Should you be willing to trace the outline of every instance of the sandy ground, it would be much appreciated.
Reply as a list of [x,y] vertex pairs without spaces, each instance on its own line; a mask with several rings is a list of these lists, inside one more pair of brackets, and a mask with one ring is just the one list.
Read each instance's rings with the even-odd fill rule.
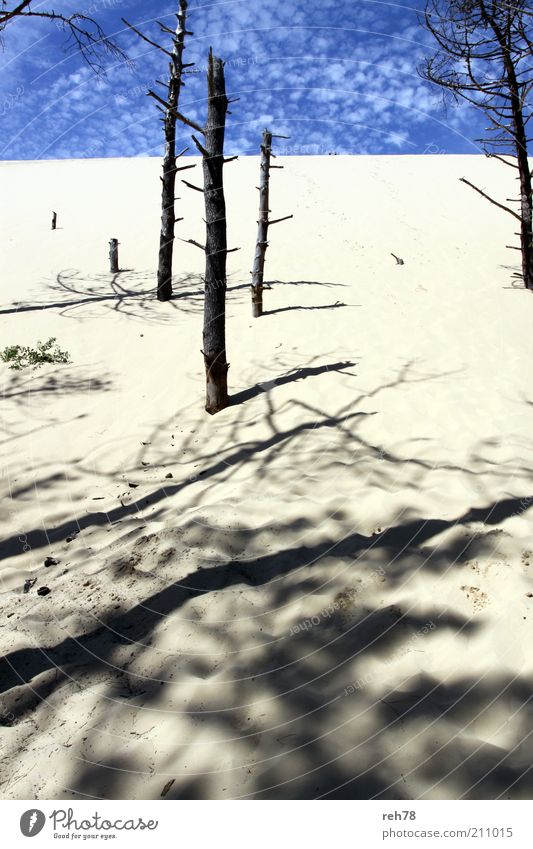
[[[514,222],[457,181],[463,175],[503,199],[513,192],[513,171],[481,157],[290,157],[272,177],[271,202],[274,216],[296,215],[271,230],[264,318],[252,321],[248,288],[256,225],[258,160],[248,157],[226,167],[230,246],[243,249],[229,255],[228,352],[233,405],[213,418],[203,412],[201,252],[191,244],[176,243],[176,298],[160,305],[153,296],[158,231],[159,161],[152,159],[1,164],[3,249],[1,346],[56,337],[73,363],[17,372],[0,365],[2,401],[1,604],[1,795],[6,798],[530,798],[533,792],[533,674],[532,409],[533,299],[512,277],[520,255],[512,250]],[[177,207],[179,236],[202,240],[202,197],[184,187]],[[119,238],[122,274],[107,274],[107,242]],[[50,231],[51,209],[58,211],[59,231]]]

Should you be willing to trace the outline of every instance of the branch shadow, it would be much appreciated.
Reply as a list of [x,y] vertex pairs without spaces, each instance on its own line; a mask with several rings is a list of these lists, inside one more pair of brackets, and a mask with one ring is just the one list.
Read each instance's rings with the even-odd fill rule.
[[[510,498],[496,502],[483,509],[470,510],[461,516],[448,520],[422,519],[401,523],[379,534],[370,536],[354,533],[341,539],[330,539],[314,545],[304,545],[282,549],[251,560],[234,559],[215,567],[189,573],[182,579],[143,600],[126,612],[109,619],[89,634],[74,638],[70,637],[50,649],[20,649],[0,659],[0,694],[22,683],[26,683],[46,670],[72,662],[74,667],[105,663],[112,647],[120,643],[137,644],[147,637],[162,617],[166,617],[180,609],[186,601],[198,595],[204,596],[238,584],[259,587],[295,570],[316,566],[323,558],[328,557],[354,562],[360,552],[384,548],[402,555],[409,549],[417,548],[445,530],[474,521],[494,525],[511,516],[519,515],[528,509],[533,501],[532,497],[526,499]],[[450,562],[460,562],[455,549],[445,547],[441,549],[439,569],[445,569]],[[118,569],[123,569],[124,563],[119,561]]]
[[196,311],[202,306],[197,300],[199,292],[189,287],[202,279],[197,275],[187,274],[174,280],[175,296],[173,300],[161,304],[155,297],[156,289],[153,272],[122,269],[116,273],[87,274],[74,269],[66,269],[57,274],[54,282],[48,285],[48,289],[57,298],[37,303],[22,302],[0,310],[0,315],[14,314],[48,310],[59,310],[60,316],[81,319],[93,317],[102,309],[117,312],[134,319],[150,323],[163,324],[169,321],[173,310],[178,310],[175,301],[180,301],[180,309],[188,311]]
[[[167,324],[176,312],[198,314],[203,310],[204,298],[204,283],[202,275],[187,273],[173,278],[173,295],[170,301],[161,303],[155,298],[156,288],[153,272],[121,269],[116,273],[96,273],[88,274],[75,269],[65,269],[58,273],[53,283],[48,284],[49,292],[57,297],[41,302],[18,302],[0,310],[0,315],[11,315],[50,310],[59,310],[60,315],[81,320],[98,315],[98,309],[110,310],[147,323]],[[308,281],[275,281],[276,286],[320,286],[329,287],[346,285]],[[227,293],[237,293],[238,298],[250,285],[228,283]],[[299,309],[330,309],[347,305],[337,304],[312,307],[302,307]],[[288,307],[264,313],[271,314],[294,308]],[[264,288],[272,288],[271,284],[266,283]]]
[[[351,540],[333,539],[329,545],[290,547],[249,560],[231,559],[215,567],[193,571],[122,613],[106,617],[91,632],[67,637],[54,645],[14,650],[0,662],[0,678],[5,710],[3,723],[12,726],[40,708],[44,711],[56,691],[66,686],[79,690],[89,678],[108,681],[98,700],[97,711],[75,757],[76,766],[63,796],[108,798],[140,797],[132,788],[133,775],[145,788],[143,798],[157,798],[169,774],[177,776],[167,798],[212,798],[214,794],[211,772],[186,774],[178,769],[191,745],[190,735],[183,740],[182,715],[197,728],[208,729],[218,749],[238,752],[255,739],[251,755],[236,758],[233,771],[247,775],[236,798],[287,799],[413,799],[405,784],[406,773],[434,799],[438,787],[454,787],[458,798],[516,797],[531,792],[530,765],[524,770],[524,728],[531,734],[532,686],[518,677],[467,678],[449,685],[426,672],[405,682],[401,689],[382,691],[377,673],[373,685],[363,673],[370,663],[397,663],[418,638],[428,642],[450,631],[457,644],[479,632],[484,624],[436,605],[415,612],[393,605],[373,606],[369,593],[346,592],[335,611],[304,630],[298,623],[283,639],[261,641],[248,659],[243,654],[238,678],[230,682],[222,704],[217,688],[197,691],[189,697],[186,710],[165,716],[165,736],[175,740],[160,767],[160,788],[142,771],[142,758],[130,741],[97,756],[99,743],[124,713],[136,709],[163,715],[167,688],[173,686],[174,656],[150,657],[150,675],[135,671],[135,665],[117,660],[120,648],[132,649],[138,661],[149,649],[156,628],[187,626],[189,614],[178,620],[175,613],[201,599],[203,604],[233,588],[274,587],[284,600],[286,587],[276,583],[281,576],[293,578],[302,567],[307,574],[319,568],[322,557],[334,557],[353,563],[355,550],[372,542],[355,534]],[[468,739],[469,724],[491,709],[499,698],[503,709],[515,703],[520,712],[515,734],[504,751]],[[403,555],[406,536],[418,547],[422,527],[428,535],[442,529],[442,523],[420,520],[391,528],[377,543],[389,545],[389,560]],[[238,634],[206,624],[214,643],[239,653]],[[261,682],[261,703],[279,705],[273,717],[262,723],[256,712],[250,723],[256,683]],[[189,674],[204,682],[212,676],[212,658],[199,655],[189,661]],[[512,504],[490,504],[482,514],[487,517],[507,515]],[[447,567],[454,562],[455,550],[443,548],[440,554]],[[418,755],[403,762],[402,748],[412,746]],[[387,742],[399,733],[400,748]],[[473,514],[469,511],[454,522],[466,521]],[[432,740],[437,736],[441,744],[436,750]],[[466,742],[456,731],[465,728]],[[288,525],[287,536],[294,537],[294,530]]]
[[[421,657],[422,673],[390,687],[382,670],[384,662],[397,667],[430,622],[437,626],[422,638],[428,648],[448,633],[459,657],[469,638],[484,632],[485,622],[443,606],[439,595],[410,607],[386,602],[380,576],[385,573],[388,591],[397,591],[423,565],[424,580],[460,571],[472,556],[488,556],[495,546],[490,529],[531,509],[532,496],[505,495],[442,517],[425,511],[401,515],[383,530],[364,532],[324,505],[321,516],[298,507],[282,522],[269,520],[267,501],[263,519],[271,524],[268,546],[252,515],[248,526],[209,527],[197,516],[151,515],[155,526],[164,516],[166,528],[129,540],[119,552],[112,545],[100,571],[106,606],[91,608],[81,590],[75,602],[90,611],[84,625],[69,630],[68,610],[53,609],[48,639],[31,640],[31,632],[0,660],[3,723],[36,735],[52,727],[66,759],[66,747],[73,747],[71,773],[56,793],[61,798],[159,798],[170,777],[175,779],[166,798],[225,798],[260,798],[396,799],[422,797],[513,798],[532,791],[523,741],[530,714],[531,687],[525,676],[495,675],[489,681],[501,689],[501,711],[514,699],[518,712],[502,745],[491,747],[460,733],[474,715],[492,711],[495,692],[466,674],[460,683],[439,677]],[[256,397],[267,427],[250,437],[244,406],[219,421],[221,444],[201,445],[194,454],[195,478],[224,484],[249,468],[254,501],[263,481],[283,493],[277,461],[288,476],[302,475],[318,458],[337,487],[338,464],[353,465],[355,476],[366,474],[382,492],[397,483],[399,471],[415,471],[410,484],[417,496],[421,480],[436,468],[452,475],[472,474],[478,483],[486,469],[478,452],[473,468],[433,463],[425,457],[403,457],[370,442],[363,426],[376,411],[360,408],[384,391],[402,390],[404,384],[437,379],[443,375],[416,375],[408,363],[387,383],[355,396],[333,414],[296,398],[275,409],[271,389],[328,373],[352,385],[352,360],[291,369],[240,394],[239,404]],[[141,511],[140,501],[104,512],[91,512],[23,535],[34,550],[73,531],[114,523]],[[54,712],[83,690],[94,697],[82,732],[67,741]],[[185,474],[181,480],[153,487],[147,495],[153,505],[180,493],[194,507],[193,480]],[[132,713],[150,719],[141,732],[127,724]],[[15,554],[21,539],[14,534],[3,547]],[[121,586],[127,587],[127,605],[114,604]],[[303,442],[306,450],[299,466],[291,461]],[[185,436],[181,448],[190,449],[199,433]],[[468,541],[447,534],[456,528],[467,532]],[[240,618],[253,620],[246,633],[239,626]],[[282,410],[288,410],[289,423],[282,428]],[[307,537],[316,524],[326,531]],[[215,766],[224,762],[222,782]],[[367,681],[348,693],[354,681]],[[306,607],[289,608],[304,598]],[[302,629],[302,617],[313,624]]]
[[230,397],[230,406],[235,406],[244,403],[265,393],[277,386],[287,385],[299,380],[304,380],[308,378],[331,372],[336,372],[351,373],[345,370],[356,366],[355,362],[345,361],[317,366],[296,368],[287,373],[272,380],[259,383]]
[[10,371],[5,387],[0,391],[0,395],[4,401],[11,400],[20,403],[37,395],[59,397],[72,394],[92,392],[106,392],[112,390],[113,384],[109,377],[88,377],[77,373],[81,368],[71,366],[51,372],[42,373],[37,370],[29,374],[21,371]]
[[[337,302],[333,304],[309,306],[290,306],[282,307],[271,310],[263,310],[263,316],[277,314],[285,312],[298,311],[311,311],[335,309],[349,306],[345,303]],[[356,305],[349,305],[354,306]]]

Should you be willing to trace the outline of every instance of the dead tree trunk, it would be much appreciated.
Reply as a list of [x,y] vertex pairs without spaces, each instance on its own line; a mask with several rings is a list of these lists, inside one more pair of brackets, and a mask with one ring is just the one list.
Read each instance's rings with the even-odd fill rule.
[[57,226],[57,214],[54,210],[52,213],[52,221],[51,228],[52,230],[56,230]]
[[272,133],[265,129],[262,138],[260,164],[260,182],[259,189],[260,197],[259,208],[258,231],[257,239],[252,272],[252,311],[253,317],[261,317],[263,310],[263,290],[265,255],[268,244],[269,212],[269,193],[270,163],[272,148]]
[[193,34],[186,30],[187,0],[179,0],[179,10],[177,14],[177,24],[175,32],[158,21],[159,26],[163,33],[170,34],[173,40],[171,52],[149,38],[123,19],[126,24],[142,39],[158,49],[170,58],[168,83],[158,83],[168,88],[166,101],[150,90],[148,94],[165,107],[159,106],[164,115],[163,119],[165,140],[165,150],[163,162],[162,191],[162,204],[160,238],[157,279],[157,298],[161,301],[169,301],[172,296],[173,251],[175,235],[175,223],[181,219],[175,219],[175,191],[176,175],[178,171],[196,166],[192,165],[177,169],[176,161],[187,149],[176,155],[176,124],[181,88],[184,84],[183,77],[184,70],[194,63],[184,64],[183,59],[185,36]]
[[225,121],[228,104],[225,87],[224,65],[221,59],[214,57],[210,50],[208,70],[208,112],[205,130],[205,147],[202,152],[203,158],[204,189],[206,222],[206,243],[205,247],[206,261],[203,339],[203,351],[206,374],[206,411],[212,415],[228,405],[227,379],[228,365],[226,357],[225,320],[227,239],[226,211],[223,184]]
[[118,247],[119,243],[117,238],[112,238],[109,243],[110,248],[109,252],[110,268],[110,272],[114,274],[119,273]]
[[270,225],[292,218],[292,214],[276,220],[270,221],[269,194],[270,169],[283,166],[271,166],[272,146],[272,138],[287,138],[283,136],[275,136],[266,128],[262,136],[260,164],[260,184],[258,188],[260,195],[258,226],[258,231],[252,271],[252,282],[251,286],[252,300],[252,311],[253,317],[260,317],[263,313],[263,291],[265,258],[268,245],[268,233]]
[[521,219],[521,227],[520,238],[521,242],[522,274],[526,288],[533,291],[533,237],[532,202],[533,196],[531,174],[529,170],[527,151],[525,155],[522,149],[518,156],[520,175]]
[[[165,150],[163,165],[162,188],[162,207],[160,241],[157,281],[157,298],[162,301],[168,301],[172,296],[173,251],[175,227],[175,193],[176,171],[176,115],[168,108],[164,116]],[[187,0],[180,0],[176,31],[173,44],[172,57],[169,67],[170,73],[168,88],[168,101],[173,110],[178,109],[183,67],[182,57],[186,27]]]
[[532,180],[528,156],[527,135],[525,127],[521,96],[512,62],[507,59],[506,66],[511,98],[511,109],[513,117],[515,144],[520,187],[520,237],[523,281],[526,289],[533,290],[533,236],[532,203],[533,199]]
[[[212,415],[228,406],[227,378],[228,366],[226,355],[225,328],[226,264],[228,251],[225,199],[223,185],[223,165],[237,157],[224,158],[225,121],[229,103],[225,88],[224,62],[214,56],[210,48],[208,64],[208,112],[206,125],[202,126],[176,110],[175,114],[178,119],[204,137],[203,144],[193,134],[192,139],[202,155],[204,185],[203,189],[183,181],[190,188],[204,193],[206,234],[206,242],[203,246],[193,239],[185,240],[204,251],[206,264],[205,278],[203,341],[203,353],[206,376],[206,411]],[[168,103],[160,101],[165,107],[171,108]]]
[[520,172],[521,219],[521,228],[520,237],[521,241],[522,275],[526,288],[533,291],[533,238],[532,199],[533,197],[531,175],[529,171],[527,153],[525,155],[521,152],[519,156],[519,161],[526,160],[521,163]]

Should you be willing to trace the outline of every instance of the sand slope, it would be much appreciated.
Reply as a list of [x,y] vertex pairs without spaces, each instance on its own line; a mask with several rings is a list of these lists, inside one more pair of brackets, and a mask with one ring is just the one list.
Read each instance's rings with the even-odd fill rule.
[[[226,169],[230,245],[243,248],[229,256],[228,353],[233,406],[213,418],[203,412],[201,252],[177,242],[175,299],[162,305],[153,298],[159,199],[157,159],[1,164],[4,269],[0,317],[1,346],[56,336],[73,364],[15,373],[2,364],[1,623],[1,794],[6,798],[159,798],[165,787],[167,798],[531,798],[533,663],[529,649],[533,632],[531,381],[533,297],[512,285],[519,254],[504,247],[513,242],[514,222],[457,181],[463,175],[502,199],[513,191],[511,171],[482,157],[290,157],[272,178],[272,212],[296,217],[272,229],[264,318],[251,321],[248,284],[255,234],[258,160],[246,157]],[[180,236],[202,240],[202,197],[182,188]],[[122,274],[107,274],[107,241],[119,237]],[[50,210],[57,209],[60,231],[49,231]],[[397,267],[390,250],[406,261]]]

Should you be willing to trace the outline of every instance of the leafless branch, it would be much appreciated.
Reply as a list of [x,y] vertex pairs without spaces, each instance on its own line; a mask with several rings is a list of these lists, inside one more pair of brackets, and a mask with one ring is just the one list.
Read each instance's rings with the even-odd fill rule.
[[464,178],[460,178],[460,181],[464,183],[469,186],[483,197],[496,206],[501,209],[507,212],[515,218],[521,221],[521,217],[517,213],[496,201],[480,189]]
[[2,7],[0,11],[0,33],[4,32],[7,26],[11,25],[16,19],[32,18],[53,21],[66,33],[68,42],[73,49],[78,50],[85,61],[93,71],[100,75],[105,75],[105,67],[101,58],[106,54],[113,58],[131,66],[132,62],[118,44],[107,36],[102,28],[94,18],[82,13],[75,13],[71,15],[66,15],[53,11],[35,10],[31,8],[31,0],[24,0],[11,8],[7,8],[7,3],[3,0]]

